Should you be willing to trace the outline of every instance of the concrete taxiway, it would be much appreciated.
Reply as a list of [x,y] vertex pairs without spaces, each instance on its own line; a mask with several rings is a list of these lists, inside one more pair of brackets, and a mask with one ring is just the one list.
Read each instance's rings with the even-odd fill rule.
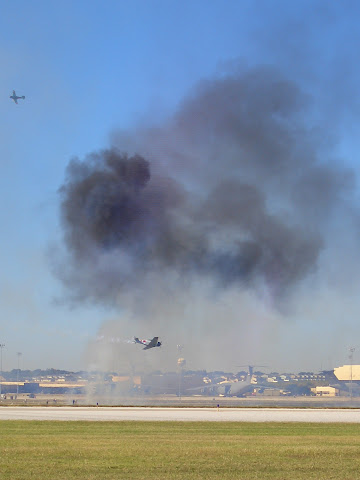
[[346,423],[360,423],[360,409],[295,409],[273,408],[173,408],[143,407],[16,407],[9,406],[0,408],[0,420],[46,420],[69,421],[205,421],[228,422],[277,422]]

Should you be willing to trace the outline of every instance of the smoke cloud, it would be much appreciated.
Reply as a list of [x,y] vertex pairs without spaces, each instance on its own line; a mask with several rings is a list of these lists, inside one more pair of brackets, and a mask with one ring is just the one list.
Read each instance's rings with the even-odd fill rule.
[[[239,288],[255,287],[259,282],[268,286],[274,295],[282,295],[316,269],[317,261],[324,243],[324,223],[329,220],[338,199],[352,184],[352,173],[322,164],[317,156],[318,146],[311,130],[305,124],[303,112],[309,101],[296,86],[270,69],[259,69],[203,83],[183,104],[173,119],[162,130],[139,132],[140,141],[136,146],[145,153],[130,155],[114,148],[90,154],[82,160],[74,159],[68,165],[65,182],[61,189],[61,209],[67,247],[73,261],[69,279],[76,277],[76,289],[80,297],[109,302],[125,288],[134,288],[147,273],[174,271],[179,277],[190,275],[210,276],[217,281],[220,289],[236,282]],[[153,169],[152,162],[157,154],[161,160]],[[88,279],[81,281],[82,271]],[[176,172],[179,161],[182,171]]]
[[111,306],[118,305],[151,322],[149,312],[154,313],[154,303],[159,324],[170,322],[188,322],[180,318],[184,310],[176,306],[176,316],[166,315],[176,294],[186,302],[186,292],[199,293],[204,310],[208,313],[216,295],[225,294],[230,306],[226,311],[229,320],[232,294],[239,300],[245,292],[267,301],[276,309],[318,272],[320,259],[329,246],[329,233],[348,209],[355,183],[353,172],[338,164],[325,148],[320,127],[312,124],[312,98],[270,66],[232,72],[199,84],[180,105],[178,110],[164,125],[144,127],[131,132],[114,132],[112,136],[113,147],[87,155],[84,159],[73,158],[67,167],[65,180],[60,189],[62,222],[67,253],[66,266],[57,271],[74,301],[89,301]]

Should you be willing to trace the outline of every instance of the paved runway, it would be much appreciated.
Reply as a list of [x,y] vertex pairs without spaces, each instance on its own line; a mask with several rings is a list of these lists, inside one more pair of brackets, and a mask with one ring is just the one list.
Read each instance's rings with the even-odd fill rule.
[[212,408],[167,408],[145,407],[15,407],[0,407],[0,420],[26,420],[91,421],[178,421],[255,422],[325,422],[334,423],[338,422],[355,423],[360,423],[360,409],[293,409],[271,408],[226,408],[222,409]]

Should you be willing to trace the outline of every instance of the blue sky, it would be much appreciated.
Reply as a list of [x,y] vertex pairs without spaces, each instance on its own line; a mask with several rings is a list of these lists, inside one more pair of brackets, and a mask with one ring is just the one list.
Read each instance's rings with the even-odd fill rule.
[[[63,181],[67,164],[73,156],[84,157],[88,152],[109,147],[112,131],[132,131],[137,125],[159,125],[175,111],[189,92],[201,81],[216,75],[237,63],[251,67],[264,64],[276,66],[316,99],[311,124],[317,119],[327,126],[331,142],[336,140],[336,153],[343,163],[357,171],[359,96],[357,91],[360,79],[357,55],[359,7],[352,1],[332,5],[324,1],[303,2],[268,1],[154,1],[33,1],[0,1],[0,57],[2,65],[0,107],[0,185],[2,238],[0,256],[2,271],[0,279],[0,342],[5,343],[4,369],[16,368],[18,351],[23,352],[23,368],[51,367],[73,369],[87,368],[88,342],[95,338],[104,323],[117,317],[119,313],[106,306],[81,305],[71,309],[56,301],[63,293],[62,285],[51,271],[51,257],[62,240],[59,218],[59,197],[57,192]],[[347,346],[358,332],[356,319],[349,321],[348,329],[338,343],[341,321],[334,320],[326,340],[329,351],[339,344],[333,359],[324,349],[318,357],[312,357],[314,368],[344,361]],[[300,336],[306,348],[305,326],[280,327],[280,337]],[[314,337],[324,330],[326,322],[317,325],[304,323]],[[16,105],[8,98],[13,89],[27,98]],[[280,368],[288,363],[278,354],[270,359]],[[302,369],[300,353],[293,366]],[[279,344],[286,351],[287,340],[282,338]],[[218,368],[232,368],[230,361]]]

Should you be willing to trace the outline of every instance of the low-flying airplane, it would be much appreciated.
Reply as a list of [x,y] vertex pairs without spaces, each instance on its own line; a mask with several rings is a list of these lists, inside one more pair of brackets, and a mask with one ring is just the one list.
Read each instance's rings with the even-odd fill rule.
[[155,347],[160,347],[162,343],[163,342],[158,341],[158,337],[153,337],[153,339],[138,340],[140,339],[136,337],[134,337],[134,343],[138,343],[145,346],[146,347],[142,349],[145,350]]
[[21,99],[25,99],[25,96],[17,96],[15,90],[13,90],[13,95],[9,97],[12,99],[13,99],[16,104],[18,104],[18,101],[16,100]]

